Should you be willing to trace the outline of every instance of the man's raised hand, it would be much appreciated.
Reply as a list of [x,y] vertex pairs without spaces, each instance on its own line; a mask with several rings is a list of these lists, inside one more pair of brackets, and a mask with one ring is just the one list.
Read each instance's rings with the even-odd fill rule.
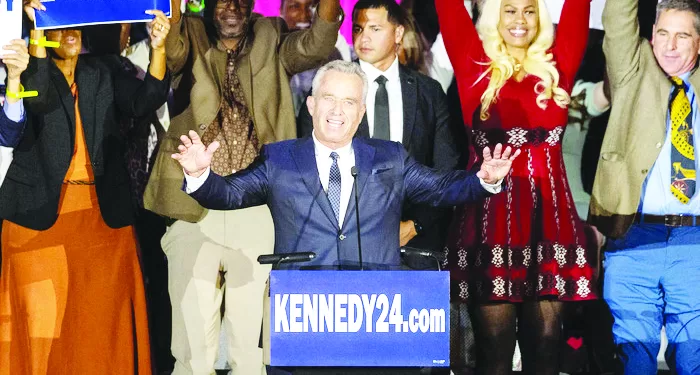
[[486,184],[494,184],[503,179],[509,172],[511,168],[513,160],[520,154],[520,150],[516,150],[513,154],[511,147],[507,147],[502,153],[502,146],[500,143],[496,145],[492,154],[489,147],[485,147],[483,150],[483,162],[480,169],[477,173],[477,177],[481,178]]
[[189,176],[198,177],[202,175],[210,165],[214,152],[218,149],[220,145],[218,141],[213,141],[208,147],[203,144],[199,135],[191,129],[188,134],[180,137],[182,144],[178,146],[179,153],[171,154],[172,158],[178,161],[184,170]]

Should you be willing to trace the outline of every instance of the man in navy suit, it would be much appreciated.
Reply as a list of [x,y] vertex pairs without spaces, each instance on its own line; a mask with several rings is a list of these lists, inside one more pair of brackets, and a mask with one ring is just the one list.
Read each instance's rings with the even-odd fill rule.
[[[360,137],[352,139],[365,112],[364,102],[367,91],[367,78],[357,64],[334,60],[320,69],[314,80],[311,97],[306,100],[313,117],[314,129],[312,135],[304,138],[269,144],[263,147],[259,157],[246,169],[225,177],[211,173],[209,167],[212,155],[219,145],[215,141],[206,147],[194,131],[181,138],[180,152],[171,156],[183,166],[185,174],[185,190],[204,207],[219,210],[234,209],[267,204],[271,210],[275,228],[275,253],[314,251],[317,255],[313,261],[303,265],[347,269],[358,265],[357,234],[353,188],[358,186],[361,237],[364,244],[363,265],[371,269],[386,269],[399,266],[399,223],[404,200],[436,206],[450,206],[480,199],[500,191],[501,180],[506,176],[518,151],[512,154],[509,147],[503,153],[499,144],[491,155],[490,149],[484,149],[484,162],[476,174],[463,171],[440,172],[421,165],[408,155],[401,143]],[[356,181],[352,174],[354,168],[357,172]]]
[[0,53],[0,57],[7,70],[6,100],[3,105],[3,109],[0,113],[0,146],[9,147],[15,147],[19,142],[23,132],[25,119],[23,102],[19,95],[20,91],[20,75],[27,67],[29,59],[27,47],[23,39],[14,40],[8,45],[3,47]]

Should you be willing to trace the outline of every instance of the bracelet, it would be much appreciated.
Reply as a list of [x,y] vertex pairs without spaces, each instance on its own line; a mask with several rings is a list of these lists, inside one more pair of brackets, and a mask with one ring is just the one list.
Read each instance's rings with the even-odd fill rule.
[[59,42],[49,41],[46,39],[46,36],[43,36],[42,38],[38,40],[34,39],[30,39],[29,43],[33,45],[37,45],[43,47],[56,48],[60,47],[60,43]]
[[11,91],[6,91],[6,96],[10,98],[16,99],[20,99],[30,97],[37,97],[38,95],[38,91],[25,91],[24,87],[20,84],[20,88],[19,92],[16,93]]

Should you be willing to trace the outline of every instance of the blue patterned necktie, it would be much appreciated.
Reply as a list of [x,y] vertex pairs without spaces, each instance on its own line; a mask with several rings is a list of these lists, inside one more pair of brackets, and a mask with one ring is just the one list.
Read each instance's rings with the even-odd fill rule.
[[690,199],[694,194],[696,186],[695,156],[693,142],[693,135],[692,110],[690,102],[687,96],[686,87],[682,79],[673,76],[671,80],[674,85],[674,89],[671,97],[670,108],[672,148],[671,153],[672,168],[671,175],[671,192],[681,203],[688,204]]
[[339,223],[339,209],[340,205],[341,185],[341,176],[337,160],[339,156],[336,152],[331,152],[330,156],[333,160],[330,170],[328,187],[327,194],[329,200],[332,208],[335,214],[336,219]]

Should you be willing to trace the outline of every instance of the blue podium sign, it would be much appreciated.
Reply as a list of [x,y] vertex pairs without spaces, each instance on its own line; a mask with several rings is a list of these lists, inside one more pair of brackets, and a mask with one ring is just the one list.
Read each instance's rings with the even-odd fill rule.
[[271,311],[270,334],[270,358],[272,366],[309,366],[420,367],[449,367],[449,273],[432,271],[295,271],[272,271],[270,275],[270,303]]
[[123,23],[150,21],[154,16],[143,13],[147,10],[156,9],[163,11],[166,15],[170,15],[170,0],[130,0],[126,1],[104,0],[53,0],[41,2],[46,7],[46,11],[36,11],[36,29],[47,29],[73,27],[96,24]]

